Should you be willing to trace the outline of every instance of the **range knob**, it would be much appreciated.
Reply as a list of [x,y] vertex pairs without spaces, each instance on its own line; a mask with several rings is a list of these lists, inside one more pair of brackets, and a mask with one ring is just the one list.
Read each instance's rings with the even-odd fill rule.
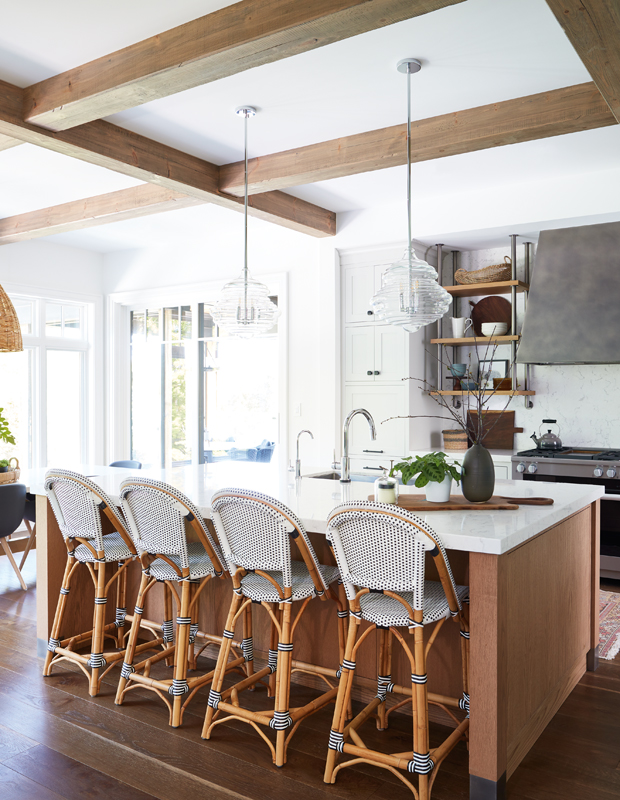
[[537,472],[537,464],[533,463],[531,463],[527,468],[527,469],[529,473],[533,473]]
[[524,462],[522,462],[518,464],[516,468],[517,472],[521,473],[525,472],[526,468],[526,466]]
[[603,468],[599,466],[594,469],[593,474],[595,477],[599,478],[603,476]]
[[607,477],[611,478],[615,478],[617,474],[617,472],[615,468],[611,468],[606,471],[606,473]]

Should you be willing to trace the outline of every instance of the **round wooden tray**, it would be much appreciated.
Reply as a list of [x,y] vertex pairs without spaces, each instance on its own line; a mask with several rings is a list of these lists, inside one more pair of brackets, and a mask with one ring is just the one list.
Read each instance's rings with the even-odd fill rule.
[[471,318],[476,336],[483,336],[481,328],[482,324],[491,322],[500,323],[506,323],[508,327],[506,334],[511,334],[511,317],[512,307],[510,302],[506,299],[500,296],[489,296],[481,300],[477,303],[469,302],[472,306]]

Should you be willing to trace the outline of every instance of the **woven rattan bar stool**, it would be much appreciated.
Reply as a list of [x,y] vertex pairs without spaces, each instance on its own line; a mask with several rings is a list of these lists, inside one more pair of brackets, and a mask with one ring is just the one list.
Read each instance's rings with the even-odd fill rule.
[[[131,478],[122,482],[120,489],[121,501],[130,532],[140,556],[142,577],[115,702],[120,705],[129,690],[140,687],[154,691],[168,705],[170,726],[178,727],[188,703],[201,686],[211,681],[214,671],[187,679],[188,666],[195,667],[194,643],[198,635],[198,601],[205,584],[215,576],[224,577],[221,555],[198,510],[187,497],[170,485],[146,478]],[[143,619],[144,602],[148,593],[157,582],[163,582],[165,590],[165,617],[162,627],[167,650],[138,664],[134,664],[138,637]],[[163,659],[174,666],[173,678],[158,680],[150,677],[151,666]],[[173,644],[172,595],[175,599],[177,609],[176,628],[176,645]],[[238,656],[227,665],[227,670],[238,668],[246,663],[243,656]],[[186,522],[198,540],[189,543],[186,536]],[[221,637],[209,637],[207,644],[212,640],[219,644]]]
[[[125,615],[126,569],[136,554],[135,547],[115,507],[103,491],[85,476],[65,470],[51,469],[46,474],[45,487],[49,500],[67,547],[68,554],[43,672],[46,677],[50,675],[54,665],[65,659],[77,663],[89,679],[89,692],[92,697],[98,694],[102,677],[123,657]],[[93,628],[89,631],[61,640],[62,626],[73,576],[80,565],[87,569],[95,588]],[[105,623],[108,592],[114,581],[117,586],[116,622]],[[104,638],[112,638],[119,649],[112,652],[103,652]],[[103,535],[102,514],[107,518],[114,531]],[[90,639],[92,644],[90,657],[75,651],[83,647]],[[117,561],[117,569],[106,577],[106,564]]]
[[[305,707],[289,708],[291,669],[313,673],[311,665],[293,661],[293,639],[299,622],[310,600],[317,596],[334,600],[342,612],[343,606],[329,587],[339,576],[337,568],[319,564],[303,525],[288,508],[271,497],[243,489],[224,489],[215,493],[211,503],[213,520],[233,582],[232,598],[209,699],[202,735],[209,740],[216,725],[235,719],[250,723],[267,743],[276,766],[284,766],[288,743],[303,719],[336,698],[337,688],[322,674],[330,689]],[[224,674],[236,625],[241,617],[245,622],[244,651],[252,658],[251,618],[253,602],[265,608],[271,620],[271,640],[267,665],[232,687],[223,690]],[[275,696],[274,711],[252,711],[241,706],[238,699],[241,692],[265,680],[269,681],[269,695]],[[276,729],[275,745],[260,726]],[[292,542],[302,560],[291,560]],[[294,619],[292,607],[296,602],[301,605]],[[340,635],[340,653],[344,651]]]
[[[329,516],[327,533],[341,573],[349,603],[349,623],[345,654],[330,738],[324,781],[333,784],[340,769],[362,762],[388,769],[407,785],[419,800],[428,800],[439,766],[458,741],[468,736],[469,722],[468,668],[469,632],[465,602],[469,587],[455,585],[443,545],[435,532],[419,518],[395,506],[365,502],[354,502],[337,506]],[[452,618],[460,625],[463,684],[463,698],[440,697],[427,691],[426,659],[437,634],[446,620]],[[376,715],[378,728],[386,729],[389,712],[411,702],[413,715],[413,747],[403,752],[389,754],[366,748],[357,730],[371,715]],[[379,632],[379,668],[377,696],[350,723],[346,721],[358,649],[374,628]],[[428,703],[440,705],[454,720],[456,727],[440,746],[431,750],[429,742]],[[392,636],[401,645],[411,665],[411,685],[394,686],[391,675]],[[441,582],[425,581],[425,554],[433,557]],[[405,696],[404,700],[387,711],[386,698],[390,692]],[[399,770],[418,775],[418,790]],[[467,717],[460,721],[451,709],[467,710]],[[361,620],[372,624],[359,636]],[[349,760],[336,764],[341,753],[351,756]],[[425,642],[425,629],[432,625],[432,632]],[[409,643],[403,633],[401,628],[408,628]]]

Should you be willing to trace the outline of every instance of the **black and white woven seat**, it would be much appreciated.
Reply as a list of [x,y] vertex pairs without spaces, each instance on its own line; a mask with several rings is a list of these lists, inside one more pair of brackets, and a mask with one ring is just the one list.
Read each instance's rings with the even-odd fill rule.
[[[287,745],[298,724],[307,716],[334,699],[337,690],[334,686],[308,707],[289,709],[291,670],[312,672],[307,665],[293,661],[293,632],[297,633],[297,625],[311,598],[334,599],[342,611],[343,606],[329,587],[339,576],[337,567],[321,565],[317,559],[303,524],[287,507],[275,499],[254,491],[231,488],[217,491],[211,500],[213,522],[233,581],[231,604],[211,690],[202,736],[209,739],[215,726],[232,719],[241,719],[253,725],[267,725],[276,731],[275,745],[261,732],[271,751],[273,762],[278,766],[285,765]],[[230,645],[238,619],[243,619],[243,650],[249,664],[253,664],[252,606],[259,603],[271,618],[271,642],[267,664],[242,682],[223,690],[224,670],[229,661]],[[239,706],[237,694],[267,679],[270,697],[275,695],[274,711],[255,712]],[[302,606],[293,620],[292,609],[296,602]],[[291,556],[292,547],[300,558],[293,560]],[[345,652],[340,641],[340,653]]]
[[[349,604],[349,630],[329,744],[324,781],[333,784],[340,769],[361,761],[397,771],[403,769],[418,776],[418,789],[403,775],[396,773],[419,800],[428,800],[437,769],[447,754],[459,740],[469,735],[469,698],[467,680],[469,641],[467,609],[468,586],[456,586],[441,539],[424,521],[397,506],[367,502],[353,502],[339,505],[330,513],[327,532],[342,578]],[[428,653],[441,626],[452,618],[460,627],[464,685],[461,699],[428,693],[426,663]],[[388,710],[386,700],[391,692],[411,698],[413,717],[413,747],[410,751],[389,754],[366,748],[356,730],[375,713],[381,730],[387,727],[389,714],[406,700]],[[376,627],[380,646],[377,695],[351,723],[346,724],[358,649]],[[436,703],[451,715],[456,725],[456,733],[437,748],[429,748],[428,703]],[[396,686],[392,681],[391,668],[392,636],[401,645],[411,665],[411,687]],[[426,556],[433,559],[440,581],[425,580]],[[360,625],[363,620],[372,624],[360,636]],[[432,635],[425,642],[425,627],[433,626]],[[349,760],[337,764],[340,754],[350,755]],[[459,710],[467,712],[464,719],[458,718]],[[408,644],[401,629],[411,637]]]
[[[125,614],[126,567],[136,557],[137,552],[116,508],[108,497],[93,481],[82,475],[66,470],[52,469],[47,472],[45,482],[46,492],[68,551],[66,566],[45,661],[44,676],[49,676],[54,665],[65,659],[76,662],[89,677],[89,691],[91,696],[98,695],[102,676],[123,658]],[[62,624],[75,570],[81,564],[85,564],[95,587],[94,621],[92,630],[78,636],[61,639]],[[117,588],[117,604],[115,622],[105,623],[108,590],[115,581]],[[112,638],[120,651],[103,652],[104,638]],[[75,648],[88,643],[91,639],[91,655],[79,654]],[[117,562],[116,571],[106,580],[106,563]],[[107,527],[113,530],[104,534],[104,519]]]
[[[138,686],[154,691],[168,706],[171,726],[178,727],[181,723],[184,710],[197,690],[212,679],[212,672],[187,679],[188,667],[195,669],[197,657],[202,650],[195,652],[194,643],[198,635],[198,601],[203,587],[212,577],[224,577],[223,560],[218,547],[198,509],[185,495],[170,485],[149,478],[135,477],[123,481],[120,488],[121,502],[128,526],[142,565],[142,577],[125,658],[115,700],[118,705],[122,704],[127,692]],[[141,625],[152,628],[156,625],[143,619],[144,605],[149,592],[158,582],[164,584],[164,619],[160,627],[165,647],[162,653],[139,664],[133,664]],[[174,659],[173,679],[154,679],[150,672],[153,665],[163,659],[170,665]],[[172,595],[177,603],[176,646],[173,637]],[[227,669],[236,668],[245,663],[242,655],[227,664]],[[219,638],[199,634],[208,640],[202,649],[213,640],[219,644]],[[188,529],[196,540],[188,541]],[[180,585],[180,593],[174,585]]]

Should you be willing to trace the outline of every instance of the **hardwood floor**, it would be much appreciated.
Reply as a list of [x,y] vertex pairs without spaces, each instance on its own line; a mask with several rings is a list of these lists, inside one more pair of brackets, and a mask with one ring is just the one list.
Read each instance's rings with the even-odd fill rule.
[[[0,558],[0,796],[4,800],[82,800],[86,798],[121,800],[179,800],[188,796],[197,800],[354,800],[409,800],[412,796],[391,773],[364,765],[342,771],[335,786],[326,786],[322,780],[327,738],[331,720],[331,707],[307,719],[293,738],[287,766],[280,771],[273,766],[266,747],[250,727],[242,723],[220,726],[212,740],[203,742],[200,735],[208,691],[202,691],[193,702],[180,729],[168,728],[165,706],[150,693],[135,690],[122,708],[113,705],[118,670],[113,670],[98,699],[89,698],[84,676],[67,667],[46,680],[41,677],[42,661],[36,658],[34,552],[23,571],[30,590],[22,592],[6,558]],[[620,795],[620,656],[582,679],[507,785],[509,800],[567,800],[578,799],[617,800]],[[443,764],[433,791],[433,800],[457,800],[468,797],[467,751],[461,743]],[[410,735],[410,718],[393,715],[390,730],[378,734],[370,724],[363,729],[365,742],[394,751],[403,750]],[[257,708],[267,701],[264,691],[245,695]],[[313,690],[295,686],[295,697],[302,700],[313,696]],[[605,582],[603,588],[620,592],[620,582]],[[446,729],[432,726],[433,739],[442,738]]]

